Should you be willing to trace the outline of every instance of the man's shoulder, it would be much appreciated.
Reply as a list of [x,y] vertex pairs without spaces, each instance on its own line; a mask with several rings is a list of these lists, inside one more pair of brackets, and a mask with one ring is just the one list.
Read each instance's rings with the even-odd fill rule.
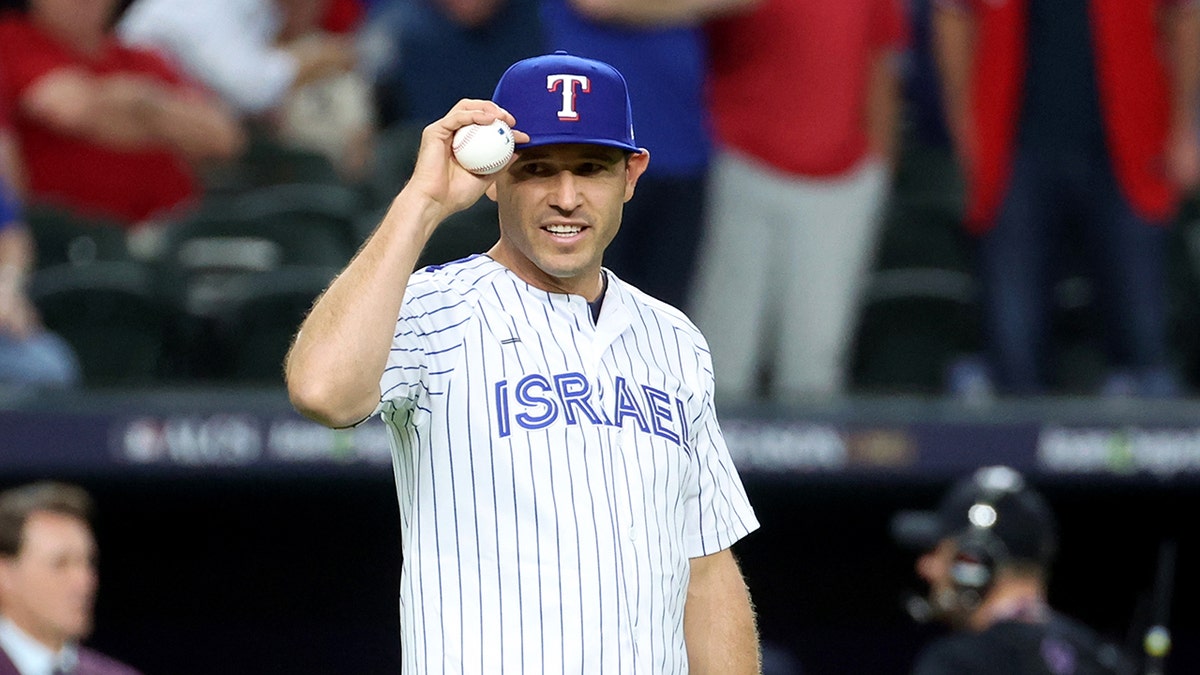
[[411,321],[415,320],[438,327],[447,322],[460,324],[467,315],[479,313],[481,306],[487,304],[486,296],[501,297],[502,291],[496,287],[503,287],[498,274],[503,268],[486,256],[477,255],[448,263],[428,266],[415,270],[409,279],[405,293],[401,317]]
[[919,655],[913,675],[955,674],[960,675],[1003,675],[1016,672],[1070,672],[1086,675],[1124,675],[1131,672],[1127,661],[1118,649],[1104,642],[1095,631],[1080,622],[1058,614],[1044,622],[1001,621],[979,633],[960,631],[935,640]]
[[1081,669],[1081,673],[1096,672],[1117,675],[1128,675],[1136,672],[1137,668],[1135,663],[1128,653],[1117,644],[1107,639],[1092,627],[1076,619],[1054,611],[1046,625],[1046,633],[1051,638],[1056,638],[1071,645],[1086,657],[1086,661],[1093,666],[1093,670]]
[[76,670],[77,675],[141,675],[140,671],[111,657],[89,648],[79,648],[79,664]]
[[435,287],[451,290],[469,288],[495,275],[504,268],[487,256],[479,253],[449,262],[428,265],[416,269],[410,277],[409,287],[420,286]]

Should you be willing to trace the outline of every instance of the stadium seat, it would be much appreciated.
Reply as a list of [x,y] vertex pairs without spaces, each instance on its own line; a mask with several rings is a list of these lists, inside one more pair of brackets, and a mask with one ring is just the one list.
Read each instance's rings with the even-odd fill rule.
[[30,295],[47,327],[63,336],[77,352],[82,366],[85,384],[91,386],[139,385],[157,382],[172,375],[183,348],[183,311],[160,292],[156,272],[144,263],[132,261],[103,261],[87,265],[61,264],[39,270],[31,280]]
[[412,174],[416,159],[423,127],[414,123],[396,123],[378,133],[374,147],[371,168],[366,177],[365,185],[372,208],[383,207],[390,203]]
[[269,131],[254,130],[242,155],[235,161],[210,168],[203,177],[205,193],[209,195],[235,195],[246,190],[277,184],[298,183],[341,185],[344,181],[334,165],[327,157],[315,151],[291,146],[276,140]]
[[946,371],[955,359],[978,349],[978,311],[975,282],[968,237],[961,223],[961,211],[955,207],[950,194],[938,196],[910,187],[894,194],[885,211],[871,277],[863,301],[852,360],[852,388],[865,393],[900,393],[931,394],[945,391]]
[[[919,139],[905,137],[902,142],[893,182],[893,194],[898,204],[918,204],[960,215],[965,209],[965,183],[961,172],[951,151],[948,146],[933,145]],[[906,136],[915,132],[911,129],[904,132]]]
[[226,286],[244,275],[257,275],[286,266],[321,266],[341,268],[350,260],[359,243],[357,196],[345,188],[331,185],[287,184],[262,188],[229,198],[211,199],[195,214],[170,226],[166,236],[164,263],[178,276],[184,303],[194,315],[210,315],[219,309],[227,294]]
[[[356,222],[364,209],[363,200],[357,191],[342,185],[314,183],[281,183],[247,191],[238,196],[229,207],[235,210],[239,219],[262,231],[274,230],[281,239],[298,234],[307,236],[310,231],[327,232],[342,240],[335,246],[346,262],[362,242]],[[321,264],[321,260],[307,260],[313,264]]]
[[434,232],[418,260],[418,266],[444,263],[463,258],[472,254],[485,252],[497,241],[499,234],[497,208],[495,203],[487,199],[481,199],[471,207],[453,215],[441,224]]
[[960,213],[938,202],[908,201],[896,199],[885,209],[875,267],[881,269],[933,268],[968,272],[973,269],[970,250],[970,239],[963,226]]
[[1200,391],[1200,198],[1194,196],[1185,205],[1171,235],[1171,243],[1168,250],[1168,275],[1169,305],[1171,313],[1171,342],[1173,353],[1188,387],[1193,391]]
[[977,351],[979,347],[978,324],[979,319],[974,281],[970,275],[956,270],[932,268],[877,270],[873,275],[860,316],[852,362],[852,388],[861,393],[939,394],[945,389],[946,370],[957,357]]
[[340,270],[336,268],[315,266],[287,266],[252,276],[246,275],[233,279],[227,288],[226,302],[214,317],[216,334],[225,346],[229,359],[228,380],[243,384],[282,385],[282,364],[288,348],[301,322],[316,299]]
[[117,222],[81,216],[60,207],[47,205],[31,204],[25,210],[24,217],[32,233],[37,251],[37,263],[39,268],[46,268],[66,263],[80,265],[98,261],[127,260],[129,256],[125,232]]

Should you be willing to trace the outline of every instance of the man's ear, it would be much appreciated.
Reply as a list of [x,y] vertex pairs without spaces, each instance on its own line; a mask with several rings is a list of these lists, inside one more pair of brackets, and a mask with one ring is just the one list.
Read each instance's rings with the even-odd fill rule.
[[641,175],[645,172],[649,164],[650,156],[649,150],[642,148],[638,153],[628,155],[626,162],[626,188],[624,201],[629,201],[634,195],[636,184]]

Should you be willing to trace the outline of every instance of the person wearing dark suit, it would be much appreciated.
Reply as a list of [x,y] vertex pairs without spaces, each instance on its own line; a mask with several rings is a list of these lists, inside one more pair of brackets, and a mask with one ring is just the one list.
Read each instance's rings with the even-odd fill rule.
[[0,675],[139,675],[139,671],[80,644],[92,629],[94,601],[97,587],[96,544],[91,527],[92,499],[78,486],[54,482],[38,482],[0,492]]

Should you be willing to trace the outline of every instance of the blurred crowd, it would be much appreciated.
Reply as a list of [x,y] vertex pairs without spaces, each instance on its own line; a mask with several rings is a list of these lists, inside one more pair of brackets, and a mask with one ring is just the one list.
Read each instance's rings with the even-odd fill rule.
[[[880,393],[949,396],[966,399],[1055,394],[1155,398],[1188,397],[1200,384],[1200,242],[1193,196],[1200,181],[1200,9],[1186,0],[1142,0],[1114,3],[967,0],[367,0],[4,0],[0,38],[0,383],[36,386],[148,385],[193,382],[275,385],[290,338],[306,309],[362,242],[409,173],[422,128],[462,97],[488,98],[506,65],[557,48],[614,64],[630,82],[638,143],[651,151],[651,164],[605,262],[615,273],[687,312],[709,338],[720,396],[741,402]],[[487,249],[496,237],[494,205],[485,200],[441,226],[420,263],[440,263]]]

